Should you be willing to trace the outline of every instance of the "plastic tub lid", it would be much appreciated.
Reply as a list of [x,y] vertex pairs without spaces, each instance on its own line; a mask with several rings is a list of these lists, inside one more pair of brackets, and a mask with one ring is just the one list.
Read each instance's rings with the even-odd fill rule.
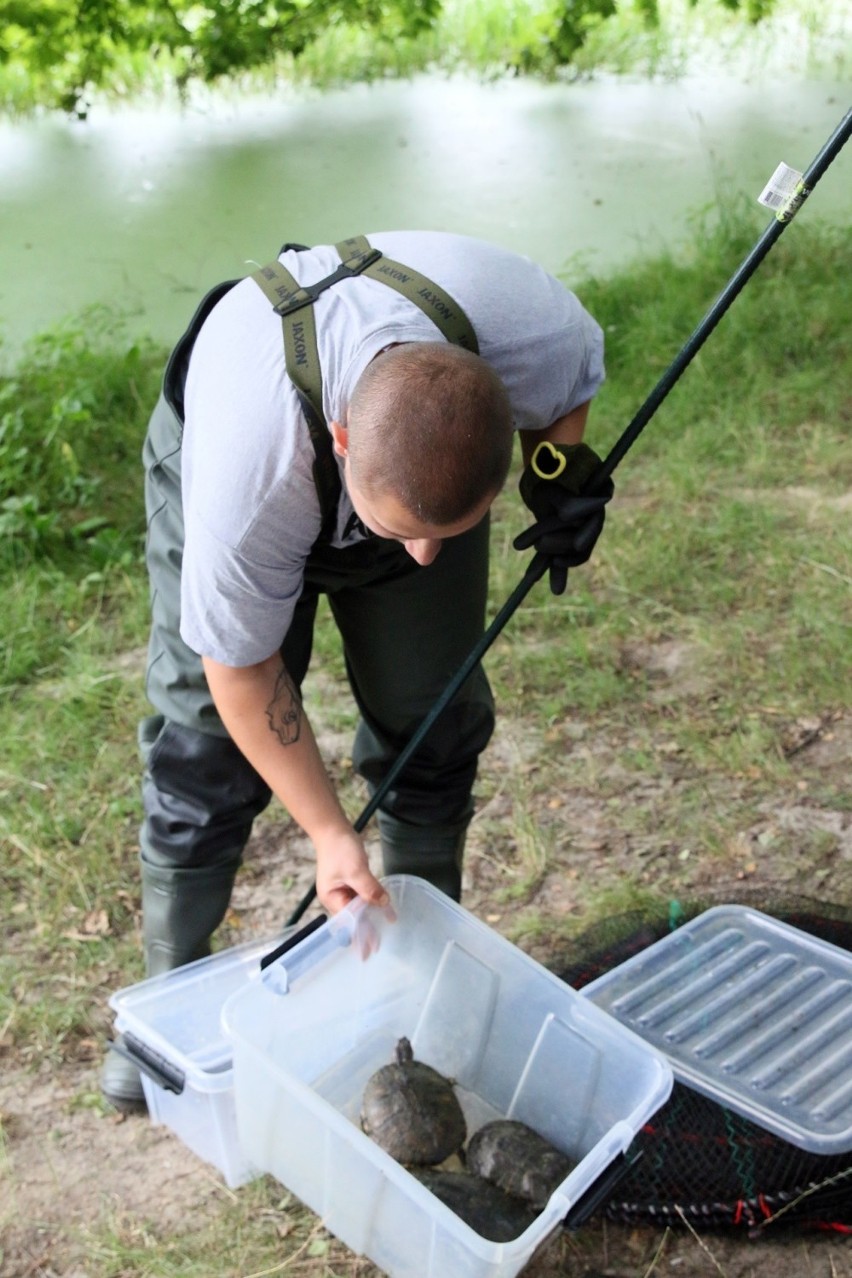
[[676,1078],[801,1149],[826,1156],[852,1150],[852,954],[750,908],[728,904],[712,908],[584,988],[581,993],[668,1056]]

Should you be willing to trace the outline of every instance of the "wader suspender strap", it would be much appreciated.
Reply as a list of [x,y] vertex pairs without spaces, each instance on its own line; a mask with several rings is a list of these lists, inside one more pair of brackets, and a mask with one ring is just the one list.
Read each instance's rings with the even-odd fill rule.
[[172,351],[165,370],[163,382],[163,393],[165,399],[183,427],[184,417],[184,394],[186,377],[191,353],[198,334],[205,320],[215,306],[235,284],[241,281],[237,279],[224,282],[216,286],[207,293],[199,304],[188,328]]
[[340,478],[323,412],[322,377],[317,345],[313,303],[324,290],[343,279],[365,274],[395,289],[422,310],[449,342],[478,354],[478,344],[474,330],[461,308],[444,290],[417,272],[386,258],[361,235],[345,240],[336,246],[342,264],[330,275],[312,285],[302,287],[277,259],[254,272],[252,277],[262,289],[281,318],[287,372],[297,392],[307,423],[315,454],[313,473],[321,507],[323,535],[329,536],[333,530],[340,493]]
[[[372,249],[364,236],[349,238],[336,246],[346,266],[346,259],[357,260],[359,256],[367,255],[365,265],[360,268],[364,274],[393,288],[417,306],[434,322],[448,342],[478,354],[478,344],[475,332],[466,315],[450,295],[433,282],[412,269],[384,257],[380,251]],[[335,282],[333,275],[328,282]]]

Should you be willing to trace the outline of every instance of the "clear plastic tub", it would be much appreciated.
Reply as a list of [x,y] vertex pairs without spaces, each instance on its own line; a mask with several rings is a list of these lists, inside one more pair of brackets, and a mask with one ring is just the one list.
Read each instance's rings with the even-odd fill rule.
[[[386,880],[397,921],[356,902],[267,968],[264,979],[236,992],[226,1003],[222,1017],[232,1040],[237,1127],[244,1155],[255,1168],[272,1174],[314,1211],[337,1237],[396,1278],[512,1278],[630,1144],[639,1127],[667,1100],[673,1081],[666,1059],[473,916],[421,880],[397,875]],[[453,1079],[471,1131],[493,1117],[512,1117],[528,1123],[577,1164],[527,1230],[511,1243],[493,1243],[476,1233],[361,1131],[358,1112],[366,1080],[391,1058],[398,1038],[409,1037],[416,1056]]]
[[116,992],[109,1001],[116,1014],[115,1030],[122,1038],[126,1051],[142,1069],[142,1081],[151,1122],[169,1127],[195,1154],[218,1169],[229,1187],[238,1187],[258,1174],[243,1154],[236,1131],[231,1045],[221,1027],[222,1005],[229,996],[260,977],[260,959],[274,947],[278,939],[248,942]]

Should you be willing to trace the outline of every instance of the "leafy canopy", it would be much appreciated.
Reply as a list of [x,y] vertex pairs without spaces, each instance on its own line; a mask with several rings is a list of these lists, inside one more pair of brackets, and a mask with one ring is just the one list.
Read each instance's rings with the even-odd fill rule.
[[[382,42],[416,38],[434,29],[442,8],[442,0],[146,0],[0,0],[0,71],[7,83],[17,88],[16,99],[85,114],[87,93],[103,89],[120,94],[152,81],[169,82],[183,90],[191,81],[209,83],[274,66],[281,58],[297,58],[320,37],[336,27],[369,32]],[[549,29],[540,49],[551,66],[568,65],[585,42],[591,27],[622,10],[637,10],[649,25],[657,21],[657,0],[554,0],[546,15]],[[724,7],[740,11],[754,23],[768,15],[776,0],[719,0]]]
[[193,80],[209,82],[267,66],[284,53],[296,57],[331,25],[348,24],[373,28],[391,38],[415,36],[431,25],[440,9],[440,0],[303,0],[147,0],[0,0],[0,67],[17,69],[32,82],[35,100],[70,110],[80,109],[88,89],[119,88],[122,74],[137,69],[140,59],[159,64],[167,78],[181,87]]

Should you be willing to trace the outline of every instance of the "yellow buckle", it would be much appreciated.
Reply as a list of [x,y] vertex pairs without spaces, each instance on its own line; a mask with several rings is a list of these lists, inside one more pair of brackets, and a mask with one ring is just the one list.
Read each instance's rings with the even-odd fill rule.
[[[533,472],[539,477],[546,480],[552,480],[558,478],[566,468],[567,464],[565,456],[549,441],[542,441],[537,446],[532,456],[531,465]],[[547,462],[543,461],[546,456]]]

